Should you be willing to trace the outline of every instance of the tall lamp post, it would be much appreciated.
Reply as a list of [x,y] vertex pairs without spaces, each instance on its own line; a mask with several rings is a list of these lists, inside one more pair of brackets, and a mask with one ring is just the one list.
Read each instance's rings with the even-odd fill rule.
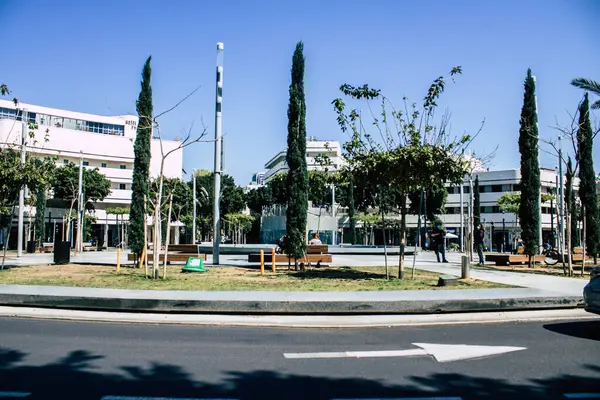
[[502,212],[502,252],[503,253],[505,252],[506,244],[506,236],[505,219],[504,212]]
[[491,228],[491,236],[490,247],[490,251],[493,251],[495,237],[494,234],[494,222],[492,221],[490,222]]
[[214,174],[213,214],[213,265],[219,265],[220,239],[220,211],[221,171],[222,167],[221,162],[221,146],[222,110],[223,67],[223,43],[219,42],[217,45],[216,90],[215,119],[215,141]]

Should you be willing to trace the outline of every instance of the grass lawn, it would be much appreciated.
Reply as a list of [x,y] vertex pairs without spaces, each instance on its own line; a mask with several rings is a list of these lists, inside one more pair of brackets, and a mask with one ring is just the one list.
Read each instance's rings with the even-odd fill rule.
[[[385,267],[325,268],[302,272],[288,271],[287,268],[280,269],[275,273],[266,271],[263,277],[257,268],[233,267],[211,267],[208,273],[181,273],[181,265],[168,266],[167,279],[155,281],[145,278],[143,269],[136,269],[132,267],[122,267],[120,273],[116,273],[115,267],[88,265],[46,265],[42,266],[15,267],[0,272],[0,284],[42,285],[134,289],[167,290],[234,291],[362,291],[443,289],[437,287],[438,278],[440,274],[417,270],[414,279],[410,279],[410,270],[407,271],[407,279],[401,281],[397,279],[385,280]],[[510,286],[472,279],[460,280],[457,286],[445,287],[449,289],[468,289],[510,287]]]

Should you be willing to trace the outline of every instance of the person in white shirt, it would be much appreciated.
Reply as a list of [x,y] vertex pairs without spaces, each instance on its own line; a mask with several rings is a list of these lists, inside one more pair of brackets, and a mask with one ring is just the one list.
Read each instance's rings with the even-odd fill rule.
[[310,240],[309,245],[322,245],[322,243],[319,237],[319,235],[320,234],[317,233],[313,234],[313,238]]

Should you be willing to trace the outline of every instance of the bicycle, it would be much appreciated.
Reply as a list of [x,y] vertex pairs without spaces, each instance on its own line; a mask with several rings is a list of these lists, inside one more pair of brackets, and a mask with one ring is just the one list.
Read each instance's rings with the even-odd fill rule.
[[541,254],[545,256],[545,264],[548,265],[555,265],[558,263],[560,256],[557,248],[552,247],[550,248],[545,248],[544,246],[540,246],[540,249],[542,249]]

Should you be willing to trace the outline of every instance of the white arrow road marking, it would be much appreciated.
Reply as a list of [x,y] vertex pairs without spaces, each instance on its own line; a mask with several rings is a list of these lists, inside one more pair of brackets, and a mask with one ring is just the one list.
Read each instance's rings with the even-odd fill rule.
[[412,344],[421,348],[419,349],[394,350],[380,351],[358,351],[336,352],[298,353],[284,353],[284,357],[288,359],[334,358],[357,358],[380,357],[396,357],[433,356],[439,362],[447,362],[479,358],[527,349],[523,347],[495,346],[457,345],[417,343]]
[[25,392],[16,392],[0,391],[0,399],[1,397],[16,398],[23,398],[27,397],[31,395],[31,393]]
[[600,399],[600,393],[568,393],[564,394],[564,397],[572,399]]

